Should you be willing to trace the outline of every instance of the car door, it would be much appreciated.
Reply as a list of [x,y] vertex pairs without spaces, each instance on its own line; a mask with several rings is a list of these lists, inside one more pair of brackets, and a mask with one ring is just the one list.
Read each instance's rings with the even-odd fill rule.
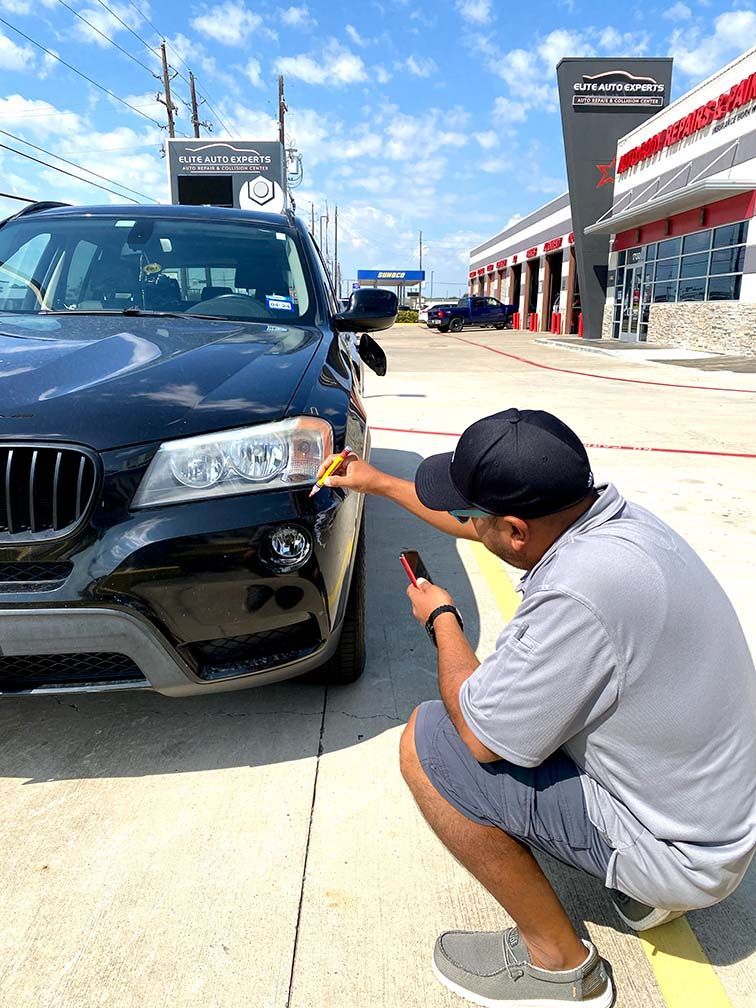
[[503,323],[506,318],[506,308],[497,298],[488,298],[489,308],[489,321],[492,323]]
[[471,321],[473,325],[478,324],[483,325],[487,323],[489,312],[489,308],[487,303],[488,299],[484,297],[473,297],[471,300]]

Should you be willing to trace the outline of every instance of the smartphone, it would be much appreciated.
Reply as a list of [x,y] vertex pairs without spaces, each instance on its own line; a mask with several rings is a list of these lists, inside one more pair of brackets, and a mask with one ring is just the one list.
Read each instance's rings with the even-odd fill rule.
[[416,550],[408,550],[401,552],[400,559],[411,582],[416,586],[418,578],[423,578],[432,584],[432,579],[419,554]]

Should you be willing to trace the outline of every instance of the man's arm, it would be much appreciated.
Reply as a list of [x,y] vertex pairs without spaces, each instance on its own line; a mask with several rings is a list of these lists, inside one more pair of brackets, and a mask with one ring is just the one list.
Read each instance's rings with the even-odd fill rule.
[[[434,511],[425,507],[418,498],[412,481],[407,481],[383,472],[353,455],[344,464],[337,475],[330,476],[325,482],[327,486],[335,488],[339,487],[359,492],[383,497],[394,502],[433,527],[453,537],[478,541],[473,525],[469,521],[462,524],[446,512]],[[320,471],[322,473],[335,456],[330,456],[323,464]]]
[[[462,685],[479,667],[479,661],[457,621],[454,613],[446,612],[439,615],[434,622],[434,628],[438,653],[438,670],[439,690],[448,714],[457,731],[475,759],[482,763],[492,762],[502,758],[481,743],[470,729],[461,711],[459,696]],[[442,588],[420,579],[417,589],[411,584],[406,592],[412,603],[414,617],[424,625],[432,611],[440,605],[453,604],[451,596]]]

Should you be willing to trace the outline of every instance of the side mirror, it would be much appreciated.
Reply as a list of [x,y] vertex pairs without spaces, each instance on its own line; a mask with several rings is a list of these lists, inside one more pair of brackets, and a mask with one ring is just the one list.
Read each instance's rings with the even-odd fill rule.
[[373,339],[367,333],[363,333],[358,344],[357,351],[360,357],[365,364],[379,376],[385,376],[387,369],[387,361],[385,353],[378,343]]
[[384,330],[394,324],[398,308],[398,301],[396,295],[390,291],[374,288],[361,288],[352,292],[347,308],[333,317],[332,323],[334,330],[361,333]]

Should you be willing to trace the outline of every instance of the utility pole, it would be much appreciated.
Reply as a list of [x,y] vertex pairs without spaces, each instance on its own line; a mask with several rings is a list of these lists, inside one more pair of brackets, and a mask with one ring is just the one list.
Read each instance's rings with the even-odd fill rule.
[[283,162],[282,183],[284,195],[284,206],[287,206],[288,196],[288,164],[285,135],[285,115],[288,110],[285,99],[284,92],[284,79],[283,75],[279,75],[278,82],[278,110],[279,132],[279,140],[281,145]]
[[334,243],[334,280],[337,290],[337,297],[341,297],[341,292],[338,277],[338,208],[337,204],[335,208]]
[[162,73],[164,88],[164,98],[161,98],[158,94],[157,99],[160,103],[165,105],[168,123],[168,134],[171,138],[175,137],[175,133],[174,112],[178,112],[178,108],[173,104],[170,86],[171,77],[168,65],[165,40],[161,44]]
[[[419,270],[422,271],[423,267],[423,233],[420,229],[419,236]],[[419,311],[422,300],[422,280],[420,280],[418,287],[418,295],[417,306]]]
[[192,112],[192,124],[195,138],[200,138],[200,122],[199,117],[194,74],[190,69],[189,74],[190,92]]
[[314,241],[315,235],[315,213],[314,202],[311,202],[311,224],[310,233]]

